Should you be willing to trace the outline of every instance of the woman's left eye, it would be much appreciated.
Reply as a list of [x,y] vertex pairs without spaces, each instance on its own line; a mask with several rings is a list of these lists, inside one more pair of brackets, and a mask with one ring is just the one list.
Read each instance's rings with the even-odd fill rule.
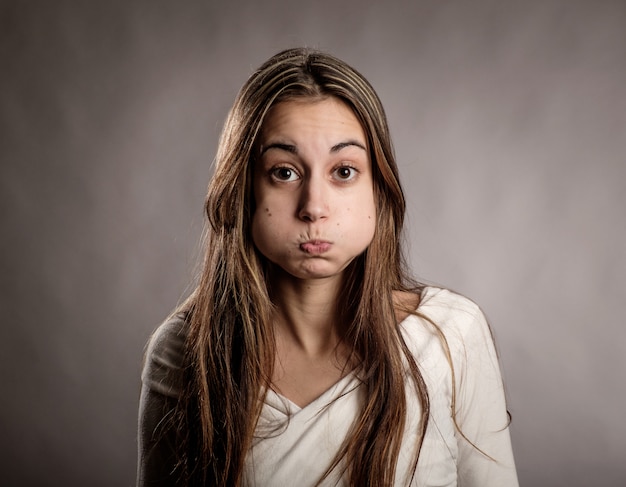
[[335,170],[335,174],[336,178],[343,181],[347,181],[352,179],[356,176],[357,172],[353,167],[347,166],[341,166]]

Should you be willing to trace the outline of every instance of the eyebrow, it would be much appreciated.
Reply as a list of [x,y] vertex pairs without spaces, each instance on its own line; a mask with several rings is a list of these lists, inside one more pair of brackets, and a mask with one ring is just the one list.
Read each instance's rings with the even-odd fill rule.
[[346,147],[353,146],[357,147],[365,151],[366,151],[366,147],[361,143],[355,140],[349,140],[347,141],[338,143],[332,147],[331,148],[330,153],[334,153],[338,152]]
[[298,152],[297,148],[296,146],[291,144],[280,143],[276,142],[278,143],[272,143],[266,146],[262,147],[261,155],[262,155],[266,152],[271,149],[279,149],[290,153],[297,154]]
[[[277,142],[276,143],[272,143],[266,146],[262,147],[261,154],[262,155],[266,152],[271,149],[278,149],[294,154],[298,154],[298,149],[296,145]],[[329,152],[334,153],[338,152],[347,147],[354,146],[366,151],[366,147],[361,143],[355,140],[346,140],[348,141],[341,142],[331,147]]]

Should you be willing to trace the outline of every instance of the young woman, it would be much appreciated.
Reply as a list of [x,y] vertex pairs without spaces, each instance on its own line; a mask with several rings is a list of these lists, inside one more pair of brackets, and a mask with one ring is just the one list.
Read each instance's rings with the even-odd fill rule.
[[315,50],[293,49],[276,54],[257,70],[242,88],[225,124],[206,201],[208,221],[204,267],[192,297],[156,331],[147,348],[140,407],[138,486],[199,485],[240,486],[449,486],[504,487],[517,485],[503,387],[493,341],[482,313],[471,301],[446,290],[413,284],[407,276],[399,245],[405,206],[384,111],[372,87],[360,74],[340,60]]

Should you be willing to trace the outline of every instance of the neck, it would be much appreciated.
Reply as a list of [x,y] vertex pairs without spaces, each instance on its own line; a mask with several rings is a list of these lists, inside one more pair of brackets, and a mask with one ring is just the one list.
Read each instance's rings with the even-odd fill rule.
[[273,296],[276,307],[276,332],[277,338],[280,342],[295,346],[307,355],[313,357],[323,356],[335,350],[341,339],[341,331],[342,325],[338,310],[337,299],[343,282],[340,276],[326,279],[300,280],[286,274],[282,270],[278,270],[272,283]]

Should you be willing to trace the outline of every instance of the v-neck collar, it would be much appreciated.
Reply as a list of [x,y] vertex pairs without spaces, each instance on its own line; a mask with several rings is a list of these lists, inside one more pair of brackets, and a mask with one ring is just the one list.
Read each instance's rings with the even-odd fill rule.
[[[303,407],[299,406],[294,402],[273,389],[268,389],[265,399],[265,406],[270,408],[280,415],[288,417],[292,417],[306,411],[310,411],[317,412],[345,393],[351,393],[350,388],[356,389],[358,386],[358,378],[354,370],[344,376],[315,399]],[[402,333],[405,333],[406,322],[411,320],[415,316],[410,314],[404,317],[398,325]]]
[[351,371],[340,379],[319,396],[306,405],[301,407],[289,399],[273,389],[268,389],[265,400],[265,405],[273,409],[282,415],[292,417],[308,411],[316,412],[323,408],[338,398],[343,394],[350,392],[349,388],[356,388],[358,380],[356,376],[355,371]]
[[[353,370],[340,379],[319,396],[315,399],[303,407],[299,406],[291,400],[279,393],[273,389],[269,388],[265,397],[265,406],[275,411],[272,415],[278,414],[287,417],[293,417],[305,411],[312,411],[316,412],[329,404],[345,393],[353,393],[348,388],[357,389],[358,385],[358,378]],[[407,322],[411,321],[415,319],[415,315],[409,314],[399,322],[398,326],[402,334],[406,333]],[[422,291],[419,304],[418,309],[424,304],[428,295],[432,292],[432,288],[424,288]]]

